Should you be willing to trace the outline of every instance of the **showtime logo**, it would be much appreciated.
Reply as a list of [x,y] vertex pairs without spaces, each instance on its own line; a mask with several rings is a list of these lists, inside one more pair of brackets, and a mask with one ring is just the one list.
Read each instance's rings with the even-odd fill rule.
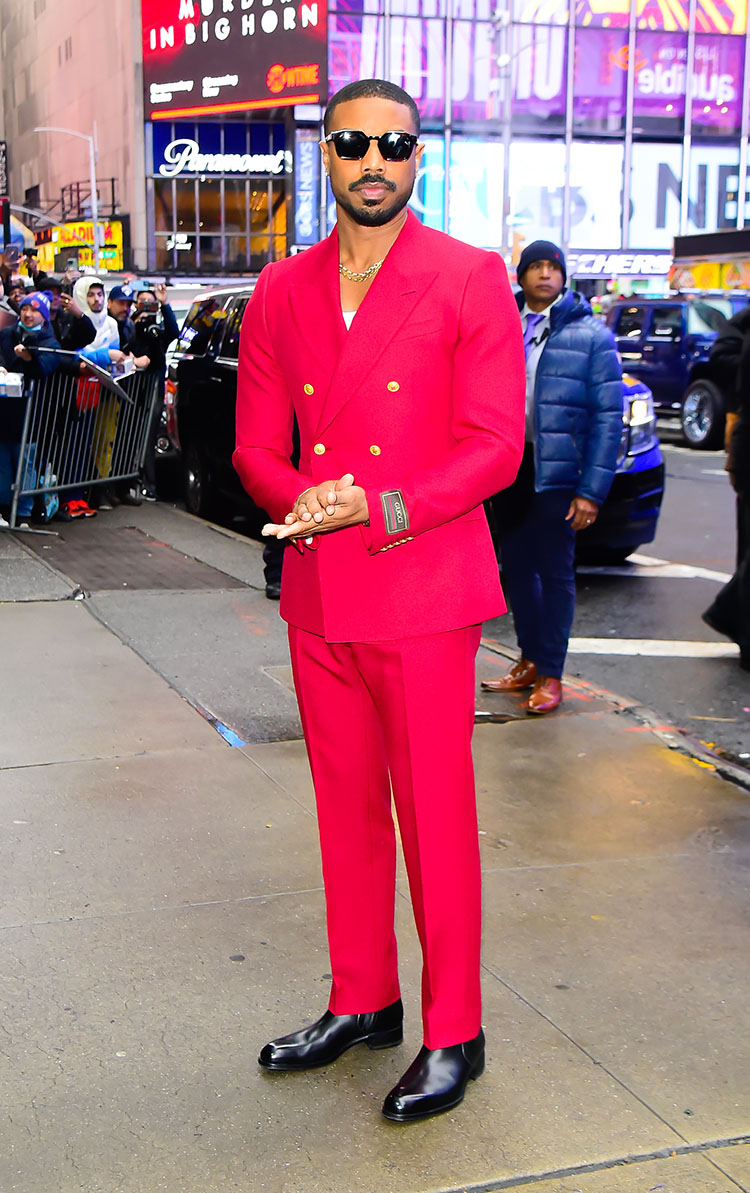
[[280,64],[274,64],[268,71],[266,81],[270,93],[277,94],[289,88],[305,87],[319,84],[319,64],[285,67]]

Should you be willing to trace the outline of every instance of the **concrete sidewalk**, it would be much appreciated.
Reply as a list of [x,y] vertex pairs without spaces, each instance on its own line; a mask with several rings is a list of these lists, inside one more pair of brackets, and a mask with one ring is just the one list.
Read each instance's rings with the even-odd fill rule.
[[[0,1193],[227,1193],[409,1193],[538,1188],[541,1193],[724,1193],[750,1189],[750,949],[750,806],[747,793],[668,745],[600,695],[580,688],[553,719],[479,723],[475,736],[484,890],[484,1019],[488,1040],[488,1070],[454,1113],[406,1128],[382,1120],[379,1105],[419,1047],[419,952],[402,868],[397,913],[407,1022],[404,1047],[380,1053],[355,1048],[329,1069],[301,1075],[262,1075],[254,1059],[264,1041],[315,1018],[325,1007],[329,984],[312,790],[300,740],[229,746],[191,704],[101,621],[102,600],[74,600],[75,585],[44,566],[14,536],[0,536],[0,807],[3,817],[0,1000]],[[286,669],[282,634],[269,640],[246,695],[251,706]],[[253,559],[241,612],[257,628],[270,616]],[[484,649],[479,675],[494,674],[501,659]]]

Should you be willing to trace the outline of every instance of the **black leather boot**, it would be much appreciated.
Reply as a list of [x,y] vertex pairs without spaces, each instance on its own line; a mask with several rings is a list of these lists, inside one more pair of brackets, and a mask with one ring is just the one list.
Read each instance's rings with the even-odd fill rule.
[[363,1043],[373,1050],[388,1048],[400,1044],[403,1038],[403,1007],[400,999],[378,1012],[346,1015],[335,1015],[328,1010],[312,1025],[271,1042],[262,1049],[258,1062],[264,1069],[276,1071],[301,1071],[324,1066],[334,1061],[353,1045]]
[[439,1049],[428,1049],[423,1046],[413,1063],[385,1099],[382,1112],[387,1119],[398,1122],[411,1122],[452,1109],[463,1100],[468,1081],[479,1077],[485,1068],[485,1035],[481,1029],[476,1038],[467,1042]]

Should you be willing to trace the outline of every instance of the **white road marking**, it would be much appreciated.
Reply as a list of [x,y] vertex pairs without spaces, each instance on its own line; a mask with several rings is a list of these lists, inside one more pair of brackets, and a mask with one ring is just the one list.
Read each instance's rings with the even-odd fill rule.
[[696,578],[712,580],[722,584],[727,583],[731,578],[731,574],[685,564],[675,563],[665,560],[638,554],[629,556],[630,562],[626,564],[610,566],[578,566],[577,571],[582,574],[590,574],[634,577],[639,578],[654,578],[687,579]]
[[728,475],[726,469],[716,469],[704,468],[700,470],[702,474],[710,475],[727,477]]
[[733,658],[737,656],[739,648],[733,643],[707,642],[681,640],[579,638],[572,638],[569,643],[568,652],[574,654],[583,654],[691,658]]

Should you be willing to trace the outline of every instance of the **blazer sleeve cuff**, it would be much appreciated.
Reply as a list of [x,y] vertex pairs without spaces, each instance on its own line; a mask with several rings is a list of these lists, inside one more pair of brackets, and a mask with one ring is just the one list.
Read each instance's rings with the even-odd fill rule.
[[369,554],[373,555],[411,541],[414,536],[409,534],[410,520],[405,497],[401,489],[391,489],[380,492],[376,490],[366,490],[369,515],[369,525],[360,525],[363,542]]

